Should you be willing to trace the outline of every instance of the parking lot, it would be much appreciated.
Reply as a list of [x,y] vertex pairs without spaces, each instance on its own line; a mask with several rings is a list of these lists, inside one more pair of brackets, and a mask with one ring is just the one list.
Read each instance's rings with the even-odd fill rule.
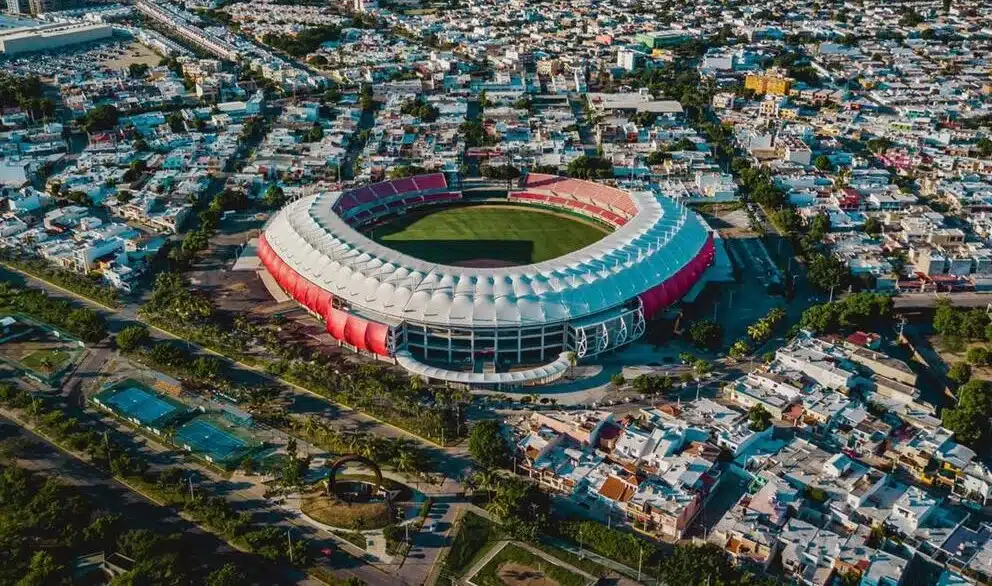
[[160,57],[149,49],[132,39],[119,39],[115,39],[62,48],[55,51],[45,51],[17,57],[0,58],[0,65],[6,73],[29,76],[36,76],[46,81],[52,81],[58,75],[64,75],[68,72],[84,78],[95,72],[106,69],[122,69],[133,63],[143,63],[153,66],[158,64]]

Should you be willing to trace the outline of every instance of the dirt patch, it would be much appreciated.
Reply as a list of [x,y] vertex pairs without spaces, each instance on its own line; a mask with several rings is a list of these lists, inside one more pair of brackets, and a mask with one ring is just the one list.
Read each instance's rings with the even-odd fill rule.
[[134,42],[123,48],[123,53],[114,58],[104,61],[103,65],[108,68],[117,69],[125,68],[132,64],[144,64],[150,67],[157,66],[162,57],[139,42]]
[[353,530],[364,530],[379,529],[391,523],[391,510],[388,504],[382,502],[362,503],[346,503],[339,499],[320,495],[311,495],[303,499],[301,507],[302,512],[316,520],[332,527]]
[[547,576],[542,571],[523,564],[512,562],[508,562],[501,565],[497,571],[497,575],[502,583],[508,586],[560,586],[558,582]]

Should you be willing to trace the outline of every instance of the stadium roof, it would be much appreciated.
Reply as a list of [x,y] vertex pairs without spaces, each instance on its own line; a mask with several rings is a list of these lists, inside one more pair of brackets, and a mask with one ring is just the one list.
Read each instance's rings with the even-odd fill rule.
[[629,222],[590,246],[542,263],[502,268],[467,268],[431,263],[402,253],[367,238],[343,221],[332,208],[341,193],[326,193],[297,200],[279,211],[265,228],[265,237],[274,252],[298,274],[350,304],[350,311],[384,322],[412,321],[447,327],[524,326],[568,321],[615,307],[672,277],[706,246],[709,233],[698,217],[673,200],[642,191],[629,194],[639,211]]

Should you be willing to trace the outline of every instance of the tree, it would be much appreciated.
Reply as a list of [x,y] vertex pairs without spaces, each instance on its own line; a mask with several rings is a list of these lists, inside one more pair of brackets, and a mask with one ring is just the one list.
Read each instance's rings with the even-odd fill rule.
[[610,160],[599,157],[592,157],[583,155],[569,162],[567,169],[567,174],[571,177],[582,179],[604,179],[613,177],[613,165]]
[[115,339],[115,343],[118,349],[124,352],[130,352],[136,349],[140,346],[147,340],[149,331],[146,325],[140,324],[135,324],[126,327],[116,334]]
[[988,158],[992,157],[992,139],[986,137],[982,137],[977,141],[976,146],[977,153],[979,157],[984,158]]
[[199,356],[192,362],[191,371],[196,377],[208,379],[214,379],[220,374],[221,366],[221,362],[217,357],[211,356]]
[[710,320],[701,320],[692,324],[689,330],[689,339],[696,347],[706,349],[715,350],[719,348],[722,343],[723,333],[722,326]]
[[470,120],[463,123],[459,127],[459,131],[468,147],[478,147],[495,143],[495,138],[490,136],[486,131],[485,127],[481,121],[477,120]]
[[828,234],[831,228],[830,217],[825,213],[818,213],[810,222],[809,236],[815,241],[822,241],[824,237]]
[[980,346],[975,346],[970,348],[969,348],[966,354],[966,360],[969,364],[977,366],[985,366],[992,363],[992,355],[987,348]]
[[400,165],[395,167],[394,167],[387,172],[387,178],[390,180],[419,175],[428,172],[425,168],[415,165]]
[[271,208],[278,208],[285,204],[286,199],[282,187],[272,183],[266,190],[264,194],[264,201],[265,205]]
[[80,337],[83,341],[92,343],[97,342],[102,339],[107,335],[107,331],[105,319],[99,314],[92,310],[81,308],[70,311],[66,319],[66,326],[71,332]]
[[809,264],[807,276],[810,283],[821,290],[827,291],[837,287],[841,287],[846,283],[849,276],[849,272],[847,266],[841,261],[835,257],[817,253],[811,260]]
[[306,134],[305,138],[305,142],[318,142],[322,140],[324,136],[323,128],[318,122],[314,122],[313,124]]
[[739,360],[747,356],[751,351],[750,347],[746,340],[740,339],[735,342],[731,347],[729,351],[730,357]]
[[119,112],[115,106],[107,104],[103,104],[95,107],[87,113],[83,120],[83,127],[88,133],[101,132],[112,129],[118,124],[119,116]]
[[748,411],[749,426],[751,430],[758,432],[764,431],[771,426],[772,418],[772,414],[765,409],[761,404],[755,404]]
[[888,150],[892,142],[888,138],[878,137],[869,140],[866,145],[870,151],[876,154],[881,154]]
[[503,465],[510,459],[510,449],[501,431],[500,423],[495,420],[484,420],[477,423],[472,427],[469,437],[469,454],[485,469],[497,468]]
[[990,424],[989,413],[992,413],[992,385],[989,381],[976,379],[963,384],[957,391],[958,402],[955,408],[951,409],[945,408],[942,413],[942,420],[945,427],[954,432],[955,440],[983,454],[988,453],[988,442],[990,438]]
[[820,155],[815,159],[813,164],[818,170],[823,171],[829,171],[833,169],[833,165],[830,159],[825,155]]
[[17,582],[17,586],[41,586],[52,583],[61,569],[53,556],[48,551],[36,551],[31,559],[28,573]]
[[177,273],[168,272],[159,274],[156,279],[151,298],[142,309],[143,313],[150,314],[165,320],[176,320],[181,323],[194,323],[203,321],[210,318],[213,313],[213,306],[209,299],[202,295],[191,290],[187,281]]
[[93,519],[83,530],[82,539],[88,546],[101,549],[106,549],[114,547],[120,528],[122,516],[118,514],[101,514]]
[[419,118],[422,122],[429,123],[436,121],[439,115],[438,108],[425,102],[420,98],[416,98],[412,100],[408,100],[402,104],[400,109],[401,113],[407,115]]
[[611,376],[611,384],[618,390],[626,384],[626,380],[622,372],[615,374]]
[[693,374],[697,377],[702,377],[710,373],[712,369],[711,365],[708,361],[701,359],[696,359],[692,364]]
[[[724,585],[744,586],[755,585],[752,577],[746,575],[732,563],[727,553],[721,548],[713,544],[702,545],[680,545],[675,547],[671,554],[662,557],[661,576],[664,582],[671,585],[685,586]],[[634,562],[637,558],[637,551],[634,550]]]
[[650,395],[663,394],[671,391],[674,387],[674,381],[669,376],[659,376],[642,374],[634,378],[631,382],[633,389],[640,394]]
[[508,188],[512,181],[519,178],[521,174],[519,169],[508,164],[504,165],[485,165],[481,166],[480,171],[481,175],[488,178],[506,182]]
[[956,334],[960,328],[960,318],[956,310],[951,304],[949,299],[943,297],[936,300],[934,316],[932,320],[932,326],[935,331],[942,334]]
[[947,375],[948,379],[960,385],[966,383],[971,380],[972,374],[972,369],[971,365],[965,362],[955,362],[949,369]]
[[883,226],[881,221],[877,217],[873,216],[869,216],[866,220],[863,229],[866,234],[873,235],[877,235],[881,233]]
[[207,575],[205,586],[240,586],[247,581],[247,576],[241,569],[230,563],[228,563]]

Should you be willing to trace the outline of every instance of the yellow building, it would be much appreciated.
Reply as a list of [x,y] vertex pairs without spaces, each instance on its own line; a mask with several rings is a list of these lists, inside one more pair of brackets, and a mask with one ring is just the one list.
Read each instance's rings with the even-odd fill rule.
[[793,79],[776,72],[772,73],[748,74],[745,79],[745,89],[752,89],[756,94],[783,95],[788,95]]

